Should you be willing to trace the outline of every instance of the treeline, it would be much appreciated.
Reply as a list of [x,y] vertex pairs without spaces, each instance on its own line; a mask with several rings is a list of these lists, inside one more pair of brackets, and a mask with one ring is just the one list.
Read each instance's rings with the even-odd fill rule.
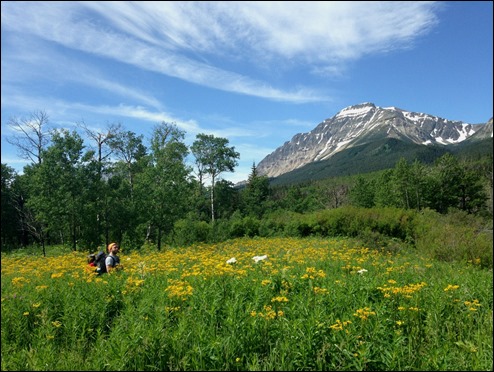
[[[2,163],[2,250],[38,243],[44,248],[48,244],[64,244],[74,249],[94,249],[111,241],[117,241],[130,247],[140,247],[144,241],[153,241],[160,250],[164,238],[170,234],[176,221],[185,217],[190,211],[196,211],[198,218],[210,218],[212,223],[221,210],[215,211],[215,205],[219,205],[215,193],[228,200],[228,196],[221,193],[233,191],[233,186],[218,179],[222,172],[234,170],[239,155],[226,139],[199,133],[190,149],[184,142],[185,133],[173,123],[162,122],[155,127],[147,144],[144,139],[133,132],[122,129],[121,125],[111,125],[103,132],[94,131],[82,122],[78,128],[84,131],[90,142],[87,146],[77,130],[55,129],[48,130],[48,116],[43,112],[36,112],[27,119],[12,118],[8,124],[21,135],[9,139],[30,163],[24,167],[22,175],[16,174],[12,168]],[[189,165],[189,154],[194,156],[194,166]],[[203,181],[208,178],[211,186],[206,188]]]
[[[149,141],[117,125],[111,125],[103,132],[92,130],[83,123],[79,125],[90,143],[86,143],[77,131],[57,130],[47,131],[48,119],[41,111],[27,120],[11,119],[10,126],[23,129],[24,136],[10,139],[30,162],[19,175],[9,166],[2,164],[2,220],[1,237],[2,251],[38,244],[44,250],[45,245],[62,244],[74,250],[95,250],[114,240],[129,250],[151,245],[161,249],[164,244],[183,245],[201,241],[213,242],[241,236],[310,235],[359,237],[375,243],[384,237],[417,244],[417,228],[410,225],[402,229],[380,228],[374,224],[388,208],[397,210],[395,217],[401,220],[402,211],[436,213],[439,217],[453,210],[473,216],[492,218],[492,157],[466,161],[447,153],[431,165],[401,159],[392,169],[352,177],[336,178],[288,186],[271,186],[268,177],[258,175],[254,163],[246,186],[238,187],[220,177],[222,173],[234,171],[239,155],[226,139],[198,133],[191,147],[184,144],[185,133],[172,124],[163,122],[155,127]],[[355,217],[340,219],[333,217],[349,212]],[[368,213],[371,218],[360,220],[360,213]],[[326,216],[326,222],[319,221],[320,216]],[[418,219],[406,217],[409,222]]]

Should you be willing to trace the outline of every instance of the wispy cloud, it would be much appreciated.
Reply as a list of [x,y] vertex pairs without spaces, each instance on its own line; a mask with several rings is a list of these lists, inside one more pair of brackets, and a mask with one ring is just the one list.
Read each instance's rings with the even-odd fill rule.
[[296,58],[306,62],[330,62],[357,58],[365,54],[406,46],[419,35],[428,31],[437,22],[435,11],[438,5],[433,2],[335,2],[169,2],[165,3],[147,2],[125,2],[116,8],[105,2],[88,2],[87,6],[110,21],[119,30],[139,39],[170,48],[226,56],[233,53],[255,61],[261,58]]
[[[91,65],[67,56],[57,49],[41,43],[25,38],[21,42],[18,37],[14,36],[6,42],[9,42],[9,58],[2,58],[2,88],[5,87],[12,91],[16,91],[16,86],[24,84],[28,81],[38,80],[42,84],[50,83],[56,86],[63,84],[73,86],[77,85],[97,89],[93,91],[106,92],[117,97],[147,105],[156,109],[163,109],[163,105],[154,97],[147,92],[128,86],[109,77],[95,65]],[[23,49],[17,46],[23,44]]]
[[[301,103],[305,102],[328,101],[330,96],[308,87],[290,89],[278,88],[258,76],[258,68],[280,70],[303,66],[309,72],[330,74],[343,72],[345,63],[368,54],[409,47],[417,37],[430,29],[436,23],[435,2],[196,2],[28,2],[2,4],[2,28],[17,32],[30,34],[64,47],[132,65],[140,69],[156,72],[208,87],[272,100]],[[119,91],[126,89],[103,79],[98,81],[102,88]],[[252,72],[249,76],[235,72],[239,63],[250,65]],[[88,12],[92,16],[82,19],[80,15]]]
[[[24,95],[13,95],[9,97],[9,105],[16,108],[29,107],[48,107],[47,113],[51,120],[55,122],[62,122],[69,124],[66,120],[66,112],[70,111],[70,117],[75,118],[73,123],[87,121],[84,117],[91,116],[94,114],[131,119],[138,119],[149,123],[155,125],[164,121],[168,123],[173,123],[183,130],[189,133],[194,134],[203,131],[195,120],[185,120],[163,111],[153,111],[141,106],[136,106],[120,104],[115,106],[105,105],[92,105],[76,102],[69,102],[59,99],[55,99],[48,97],[31,97]],[[80,116],[75,117],[79,112]]]

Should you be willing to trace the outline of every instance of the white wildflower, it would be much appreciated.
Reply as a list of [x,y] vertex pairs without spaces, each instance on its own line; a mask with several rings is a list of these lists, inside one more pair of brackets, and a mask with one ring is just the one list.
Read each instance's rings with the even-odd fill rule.
[[362,274],[368,271],[369,270],[363,269],[357,271],[358,274]]
[[231,258],[225,262],[228,264],[233,264],[237,262],[236,258],[234,257]]
[[254,256],[252,259],[257,263],[259,261],[261,261],[267,259],[267,255],[262,255],[264,256]]

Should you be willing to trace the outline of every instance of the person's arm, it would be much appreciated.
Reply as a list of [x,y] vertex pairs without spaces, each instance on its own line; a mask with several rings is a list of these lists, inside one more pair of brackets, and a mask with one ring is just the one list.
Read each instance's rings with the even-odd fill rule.
[[114,268],[115,261],[113,257],[109,255],[108,255],[105,260],[106,269],[109,274]]

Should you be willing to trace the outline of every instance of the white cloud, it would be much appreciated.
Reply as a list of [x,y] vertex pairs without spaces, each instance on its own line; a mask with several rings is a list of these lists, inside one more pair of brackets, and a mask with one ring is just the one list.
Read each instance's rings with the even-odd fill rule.
[[[302,65],[309,71],[340,74],[343,69],[341,65],[350,60],[354,60],[367,54],[408,47],[418,35],[428,31],[436,22],[435,2],[196,2],[30,2],[2,4],[2,28],[17,32],[28,33],[69,48],[133,65],[141,69],[153,71],[212,88],[275,100],[301,103],[328,100],[328,96],[308,88],[285,90],[274,87],[253,75],[248,76],[235,72],[235,61],[250,64],[253,70],[272,61],[276,70]],[[92,13],[85,19],[80,18],[85,12]]]
[[[298,73],[339,77],[345,73],[348,63],[368,55],[412,46],[418,36],[429,31],[437,22],[435,14],[439,5],[435,2],[157,2],[75,2],[2,2],[1,22],[2,32],[2,106],[27,111],[42,108],[60,125],[91,118],[87,122],[99,114],[147,123],[174,122],[191,138],[201,132],[229,138],[242,155],[241,163],[246,165],[244,173],[225,174],[223,178],[235,177],[242,180],[247,178],[253,161],[257,162],[275,149],[261,142],[286,132],[289,139],[293,128],[312,128],[317,124],[286,121],[245,123],[209,120],[210,114],[203,112],[190,119],[168,112],[167,104],[160,102],[160,92],[151,93],[144,84],[134,84],[123,75],[129,72],[150,71],[214,89],[278,101],[295,103],[331,101],[327,93],[331,87],[319,91],[308,86],[301,86],[294,77]],[[81,93],[54,99],[55,91],[60,85],[69,86],[71,93],[81,89],[94,88],[95,99]],[[53,98],[50,91],[39,94],[35,84],[53,83]],[[107,69],[127,64],[134,67],[120,74]],[[254,145],[244,144],[248,139],[257,137]],[[99,101],[99,97],[112,97],[111,102]],[[204,130],[210,121],[215,126]],[[29,93],[20,93],[28,85]],[[281,80],[285,86],[276,86]]]
[[[124,105],[124,104],[114,106],[106,105],[91,105],[83,103],[73,102],[67,102],[59,99],[55,99],[48,97],[31,97],[23,95],[13,95],[9,97],[9,107],[22,108],[30,107],[34,108],[39,107],[48,107],[47,114],[54,121],[67,120],[66,115],[78,118],[74,121],[84,121],[84,116],[90,116],[93,114],[98,114],[110,116],[116,116],[124,118],[143,120],[155,124],[161,123],[163,121],[170,123],[174,123],[180,128],[185,131],[193,134],[201,132],[201,129],[195,120],[186,120],[178,118],[171,114],[161,111],[153,111],[141,106]],[[77,113],[81,113],[80,118]]]
[[[13,37],[9,42],[9,58],[2,59],[2,87],[8,88],[11,93],[15,91],[17,86],[21,86],[28,79],[35,79],[41,81],[41,84],[53,84],[57,86],[64,84],[72,87],[76,84],[97,89],[94,91],[106,91],[112,95],[139,102],[150,106],[156,109],[162,109],[162,104],[153,96],[134,87],[130,87],[105,76],[104,72],[96,66],[72,59],[63,54],[58,50],[41,43],[36,43],[28,39],[21,40],[17,37]],[[19,48],[17,44],[23,44],[23,49]]]
[[178,128],[192,134],[200,132],[201,130],[197,123],[193,120],[184,120],[173,116],[165,112],[152,111],[140,106],[120,105],[116,106],[102,105],[97,106],[82,104],[71,104],[71,108],[86,112],[107,115],[124,117],[124,118],[144,120],[153,124],[154,125],[164,122],[176,124]]
[[337,2],[272,2],[236,3],[237,7],[234,11],[240,14],[241,21],[250,27],[256,47],[260,53],[268,53],[286,58],[296,58],[309,63],[332,63],[360,57],[365,54],[377,52],[393,47],[407,46],[408,42],[434,25],[436,21],[434,13],[435,6],[433,2]]
[[122,32],[141,40],[171,48],[205,53],[226,55],[230,52],[240,53],[244,57],[252,56],[252,60],[268,57],[300,58],[307,62],[327,61],[356,58],[364,54],[386,49],[398,42],[405,44],[418,35],[429,30],[436,22],[435,12],[437,5],[433,2],[340,2],[245,2],[125,2],[121,3],[95,2],[85,3],[89,8],[104,17]]

